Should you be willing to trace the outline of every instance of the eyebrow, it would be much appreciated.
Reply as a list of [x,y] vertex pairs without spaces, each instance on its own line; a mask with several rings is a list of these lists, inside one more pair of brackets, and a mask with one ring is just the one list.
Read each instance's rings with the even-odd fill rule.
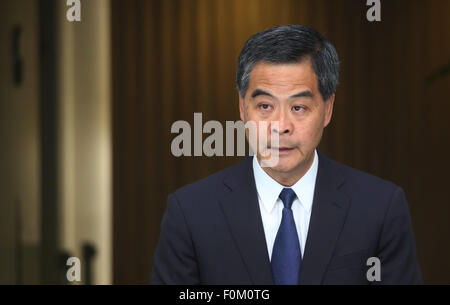
[[[289,99],[291,99],[303,97],[307,97],[311,98],[313,97],[313,93],[309,90],[305,90],[305,91],[300,92],[290,96]],[[264,90],[260,89],[255,89],[252,93],[251,97],[254,98],[262,95],[267,96],[273,98],[275,98],[272,94]]]
[[272,97],[270,98],[274,98],[274,96],[270,93],[261,89],[255,89],[252,93],[251,97],[254,98],[258,96],[263,96],[261,95]]
[[313,93],[309,90],[305,90],[305,91],[300,92],[296,94],[290,96],[289,99],[304,97],[308,97],[311,98],[313,97]]

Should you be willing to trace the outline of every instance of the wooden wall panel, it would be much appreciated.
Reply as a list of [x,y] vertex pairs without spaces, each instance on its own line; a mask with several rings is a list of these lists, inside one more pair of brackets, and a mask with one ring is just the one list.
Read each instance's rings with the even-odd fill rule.
[[[450,41],[449,0],[422,1],[382,1],[382,22],[367,22],[365,1],[343,0],[247,0],[132,0],[126,1],[112,0],[114,164],[114,277],[116,283],[149,283],[154,249],[159,233],[160,222],[168,194],[181,186],[199,179],[237,162],[240,157],[173,157],[170,153],[170,144],[175,135],[170,134],[171,124],[177,120],[186,120],[192,124],[194,112],[202,112],[204,122],[211,120],[239,120],[238,97],[235,87],[235,71],[239,52],[246,39],[255,32],[279,24],[308,24],[321,31],[337,47],[342,67],[332,124],[326,130],[320,149],[334,159],[393,181],[405,189],[410,205],[424,277],[427,283],[450,283],[450,248],[447,236],[450,232],[449,201],[446,191],[448,180],[445,175],[450,168],[445,145],[449,140],[449,124],[446,116],[450,111],[450,105],[447,93],[450,82],[448,71]],[[441,71],[437,78],[429,77]]]

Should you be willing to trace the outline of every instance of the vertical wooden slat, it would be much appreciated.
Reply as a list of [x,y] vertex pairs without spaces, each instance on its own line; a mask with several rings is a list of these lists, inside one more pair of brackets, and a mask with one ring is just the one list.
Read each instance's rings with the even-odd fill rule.
[[161,60],[162,64],[160,74],[161,72],[161,100],[157,102],[154,108],[157,112],[159,109],[162,120],[161,125],[159,129],[161,140],[155,144],[155,149],[161,150],[161,155],[163,167],[160,174],[163,182],[162,189],[165,194],[174,191],[175,181],[173,174],[175,171],[172,160],[172,155],[170,151],[170,143],[167,139],[167,135],[170,131],[171,122],[174,120],[173,109],[177,104],[175,90],[174,61],[176,44],[174,42],[173,38],[175,34],[175,24],[173,20],[175,16],[175,0],[168,0],[161,3],[162,7],[160,13],[162,17],[161,37],[159,42],[161,47]]
[[[178,24],[179,38],[178,43],[177,54],[179,65],[179,91],[177,95],[177,107],[181,110],[176,119],[192,122],[193,118],[192,111],[192,105],[194,105],[196,101],[195,92],[192,82],[193,75],[196,75],[195,69],[196,63],[192,59],[196,54],[193,48],[194,30],[193,24],[195,21],[193,11],[195,8],[195,1],[183,1],[179,1],[180,6],[177,18],[181,19]],[[178,157],[175,161],[181,178],[178,185],[183,185],[188,183],[191,179],[192,169],[194,166],[193,159],[189,157]],[[175,134],[170,138],[172,139],[178,134]],[[194,150],[192,146],[190,150]]]
[[[134,30],[135,2],[130,0],[127,5],[127,10],[123,10],[122,2],[113,0],[112,5],[113,12],[121,12],[125,14],[113,14],[112,23],[113,32],[117,31],[128,35],[118,35],[112,39],[113,49],[117,50],[113,57],[113,94],[114,98],[113,103],[113,132],[114,136],[113,147],[113,196],[115,201],[124,202],[135,202],[137,197],[136,191],[133,186],[136,169],[135,165],[136,131],[134,123],[135,113],[135,103],[124,104],[124,101],[130,100],[135,101],[136,94],[135,83],[136,72],[132,54],[136,52],[135,44],[136,38]],[[133,260],[133,252],[121,251],[121,247],[136,249],[136,232],[132,220],[135,216],[134,203],[127,207],[120,205],[114,204],[113,212],[114,232],[114,282],[126,281],[132,278],[135,273],[133,269],[129,270],[120,267],[121,262]],[[121,126],[127,126],[126,130]],[[117,20],[121,21],[119,26]],[[120,232],[115,231],[120,228]]]

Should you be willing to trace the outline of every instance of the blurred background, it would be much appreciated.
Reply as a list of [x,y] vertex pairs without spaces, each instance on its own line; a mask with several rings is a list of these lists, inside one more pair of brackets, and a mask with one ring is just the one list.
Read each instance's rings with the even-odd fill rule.
[[239,51],[251,34],[266,28],[283,24],[305,24],[315,28],[334,44],[339,54],[342,68],[332,123],[326,130],[319,149],[333,159],[389,180],[403,187],[408,198],[422,272],[426,284],[450,284],[450,197],[447,193],[449,181],[450,101],[450,0],[381,0],[381,22],[369,22],[365,17],[369,8],[363,0],[81,0],[81,22],[69,22],[65,16],[70,8],[64,0],[0,0],[0,284],[67,284],[67,257],[77,256],[81,261],[81,284],[150,284],[154,248],[158,240],[160,224],[168,194],[180,187],[238,162],[243,157],[174,157],[171,153],[171,125],[178,120],[185,120],[193,126],[194,112],[202,112],[203,121],[216,120],[222,123],[238,120],[238,96],[235,86],[235,72]]

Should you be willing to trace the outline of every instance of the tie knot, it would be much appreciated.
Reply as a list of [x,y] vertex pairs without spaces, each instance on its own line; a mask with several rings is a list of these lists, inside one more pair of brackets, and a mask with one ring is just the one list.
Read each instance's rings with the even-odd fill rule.
[[294,191],[290,188],[284,188],[281,192],[279,196],[283,203],[285,208],[290,209],[294,200],[296,197],[296,195]]

